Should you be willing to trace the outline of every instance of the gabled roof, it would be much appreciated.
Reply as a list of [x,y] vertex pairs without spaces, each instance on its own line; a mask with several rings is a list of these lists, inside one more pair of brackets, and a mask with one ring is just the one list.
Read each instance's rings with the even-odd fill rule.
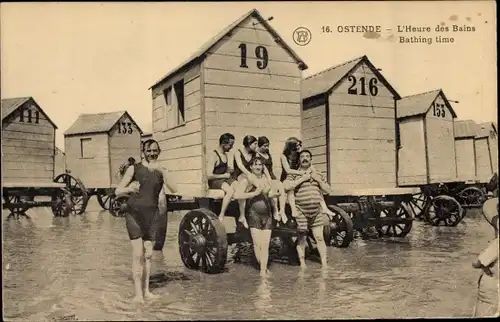
[[352,71],[365,62],[370,69],[382,82],[394,96],[396,99],[400,99],[400,95],[397,92],[374,66],[369,60],[367,56],[365,55],[359,57],[327,69],[303,79],[301,83],[301,95],[303,99],[333,91],[348,75]]
[[118,121],[125,115],[128,117],[139,130],[141,134],[143,133],[138,125],[126,111],[116,111],[114,112],[103,113],[89,114],[81,114],[73,124],[64,133],[65,136],[69,135],[84,134],[104,133],[109,132]]
[[456,118],[457,116],[454,110],[450,104],[448,100],[441,89],[438,89],[430,91],[404,97],[397,102],[397,118],[401,118],[406,117],[422,115],[427,113],[431,107],[431,105],[438,96],[438,95],[442,95],[446,105],[452,114],[453,118]]
[[455,138],[473,138],[477,135],[479,128],[478,124],[475,121],[471,120],[461,120],[459,121],[455,121],[454,124],[454,134]]
[[234,30],[234,29],[248,18],[253,17],[259,20],[262,25],[273,35],[277,43],[281,45],[296,61],[301,69],[304,70],[308,68],[304,61],[297,55],[293,49],[286,44],[273,27],[269,24],[267,20],[262,17],[258,10],[253,9],[242,16],[224,29],[204,44],[192,55],[185,61],[172,70],[166,75],[152,85],[149,89],[154,87],[164,81],[178,72],[186,66],[200,59],[204,59],[204,57],[208,51]]
[[498,134],[497,133],[497,129],[495,123],[491,122],[489,122],[479,123],[476,138],[490,137],[492,131],[495,136]]
[[50,122],[52,126],[56,129],[58,128],[52,120],[48,116],[34,99],[33,97],[19,97],[15,98],[9,98],[1,100],[1,105],[2,121],[4,120],[20,107],[26,103],[30,102],[36,106],[41,112],[46,119]]

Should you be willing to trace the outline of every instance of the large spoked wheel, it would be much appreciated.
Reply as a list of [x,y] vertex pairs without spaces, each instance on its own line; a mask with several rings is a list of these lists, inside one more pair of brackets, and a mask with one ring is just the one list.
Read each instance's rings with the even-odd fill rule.
[[460,200],[462,205],[466,206],[479,207],[486,201],[486,196],[484,192],[480,189],[476,187],[467,187],[458,194],[459,200]]
[[350,243],[354,238],[354,225],[350,215],[341,208],[335,205],[328,205],[329,210],[335,215],[328,215],[329,221],[330,238],[325,240],[327,245],[342,248],[348,247]]
[[86,189],[81,180],[70,175],[65,173],[66,174],[61,174],[57,176],[54,180],[54,182],[59,183],[63,183],[66,185],[66,189],[70,192],[73,205],[71,210],[74,214],[79,215],[83,214],[85,212],[88,202],[89,196],[88,198],[88,193]]
[[60,189],[51,196],[51,203],[52,201],[51,208],[52,212],[55,217],[68,217],[71,212],[74,211],[74,202],[72,197],[71,192],[64,188]]
[[33,201],[34,198],[30,196],[3,196],[4,203],[4,207],[8,209],[10,211],[10,215],[8,216],[13,216],[17,218],[21,215],[26,215],[26,212],[29,208],[29,206],[21,203],[26,202]]
[[427,221],[434,226],[439,226],[441,225],[453,227],[458,225],[458,223],[462,220],[463,216],[463,209],[458,201],[454,198],[449,196],[442,195],[434,198],[428,204],[424,213]]
[[387,220],[387,223],[377,224],[376,227],[380,237],[404,237],[410,232],[412,228],[413,212],[409,205],[402,202],[397,207],[389,208],[382,210],[380,216],[381,221]]
[[412,199],[408,204],[408,205],[414,213],[414,217],[421,220],[424,219],[424,211],[431,198],[427,195],[422,192],[415,194],[413,194]]
[[181,221],[179,228],[178,239],[180,256],[182,261],[187,268],[195,270],[200,270],[206,273],[213,274],[217,274],[223,272],[227,258],[227,249],[228,245],[226,232],[224,227],[216,215],[208,209],[197,209],[187,213]]
[[127,195],[122,195],[118,196],[115,196],[111,197],[109,210],[112,216],[117,217],[124,217],[126,214],[127,200],[128,202],[129,196]]
[[107,210],[109,211],[112,205],[113,199],[113,195],[107,192],[100,192],[97,194],[97,198],[98,202],[102,209]]

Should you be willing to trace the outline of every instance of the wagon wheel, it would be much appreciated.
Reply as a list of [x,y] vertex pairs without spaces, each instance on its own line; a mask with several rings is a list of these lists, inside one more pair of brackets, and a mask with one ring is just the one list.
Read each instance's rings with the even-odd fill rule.
[[68,217],[71,212],[75,210],[71,192],[65,188],[61,188],[55,193],[51,197],[52,204],[51,205],[51,209],[55,217]]
[[130,196],[126,195],[122,195],[120,196],[112,196],[110,199],[110,205],[109,210],[112,216],[117,217],[124,217],[126,213],[127,202]]
[[[411,231],[412,227],[412,221],[406,222],[395,222],[384,224],[379,224],[375,225],[380,237],[404,237]],[[380,218],[391,218],[405,220],[413,220],[412,210],[408,204],[401,202],[398,207],[386,208],[381,211]]]
[[76,214],[76,215],[80,215],[84,213],[86,209],[89,200],[88,193],[85,187],[82,182],[78,179],[70,175],[65,173],[66,174],[61,174],[57,176],[53,181],[59,183],[63,183],[66,185],[66,189],[70,192],[72,201],[73,203],[72,212]]
[[343,248],[347,247],[354,238],[354,225],[350,215],[341,208],[335,205],[328,205],[329,210],[335,215],[329,217],[330,238],[325,240],[328,245],[333,245],[334,247]]
[[463,217],[463,209],[459,203],[455,198],[449,196],[441,195],[432,199],[428,204],[424,212],[427,221],[434,226],[439,226],[442,222],[446,226],[456,226],[460,222]]
[[100,206],[105,210],[110,210],[113,201],[113,197],[111,194],[104,192],[102,193],[98,193],[97,195],[97,199]]
[[179,250],[182,261],[187,268],[198,270],[199,269],[206,273],[214,274],[221,273],[224,269],[227,257],[227,249],[228,245],[226,232],[224,227],[216,215],[208,209],[197,209],[189,212],[184,216],[180,223],[178,236]]
[[412,199],[408,204],[408,205],[413,212],[416,219],[424,219],[424,211],[426,206],[430,201],[430,197],[422,192],[417,193],[412,195]]
[[26,201],[32,201],[34,198],[30,196],[6,196],[4,195],[3,197],[5,205],[10,212],[9,216],[14,216],[18,219],[20,215],[25,215],[26,211],[29,209],[29,205],[17,205],[15,206],[11,204],[16,203],[20,203]]
[[462,205],[471,206],[481,206],[486,200],[486,198],[484,192],[480,189],[476,187],[467,187],[458,194],[458,196],[462,202]]

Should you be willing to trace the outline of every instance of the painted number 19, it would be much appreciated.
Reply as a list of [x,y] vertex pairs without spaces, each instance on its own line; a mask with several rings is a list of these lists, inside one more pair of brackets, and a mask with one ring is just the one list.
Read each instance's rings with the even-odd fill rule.
[[445,104],[433,103],[433,115],[437,117],[442,117],[444,118],[446,114],[445,113]]
[[[357,80],[355,76],[351,75],[347,78],[351,82],[351,86],[348,89],[348,94],[353,95],[358,95],[358,88],[356,88]],[[378,81],[375,77],[370,79],[369,84],[369,91],[372,97],[373,96],[377,96],[378,92],[378,89],[377,85]],[[366,81],[365,77],[361,77],[360,76],[359,81],[361,83],[360,90],[361,88],[360,95],[367,95],[366,90]]]
[[[258,45],[255,49],[255,56],[259,59],[257,62],[257,67],[260,69],[264,69],[267,67],[268,63],[268,53],[267,49],[263,46]],[[240,67],[243,68],[248,68],[247,61],[247,46],[245,43],[241,43],[238,48],[240,49],[241,59]]]

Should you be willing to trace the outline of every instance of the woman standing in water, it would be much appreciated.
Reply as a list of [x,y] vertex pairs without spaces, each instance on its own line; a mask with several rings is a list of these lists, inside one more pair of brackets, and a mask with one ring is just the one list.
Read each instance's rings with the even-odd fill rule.
[[[170,192],[176,192],[176,187],[169,178],[166,170],[157,164],[158,157],[161,152],[159,145],[154,139],[148,139],[143,144],[143,158],[142,162],[129,166],[115,192],[117,195],[131,193],[130,197],[127,203],[126,225],[128,233],[132,246],[132,270],[135,289],[135,296],[132,302],[143,302],[144,298],[151,299],[157,297],[149,291],[149,282],[151,270],[151,260],[153,249],[153,243],[156,239],[156,235],[159,221],[161,220],[160,216],[166,216],[166,198],[164,184]],[[139,182],[139,186],[131,186],[130,183],[135,181]],[[144,284],[141,283],[144,276]]]
[[266,276],[271,275],[267,267],[268,263],[270,239],[273,226],[272,207],[270,203],[270,198],[275,198],[275,193],[271,188],[270,182],[264,174],[264,161],[261,157],[257,156],[250,161],[251,174],[247,178],[243,178],[235,193],[234,198],[238,200],[243,200],[248,199],[248,222],[254,247],[254,251],[257,261],[260,265],[260,276]]

